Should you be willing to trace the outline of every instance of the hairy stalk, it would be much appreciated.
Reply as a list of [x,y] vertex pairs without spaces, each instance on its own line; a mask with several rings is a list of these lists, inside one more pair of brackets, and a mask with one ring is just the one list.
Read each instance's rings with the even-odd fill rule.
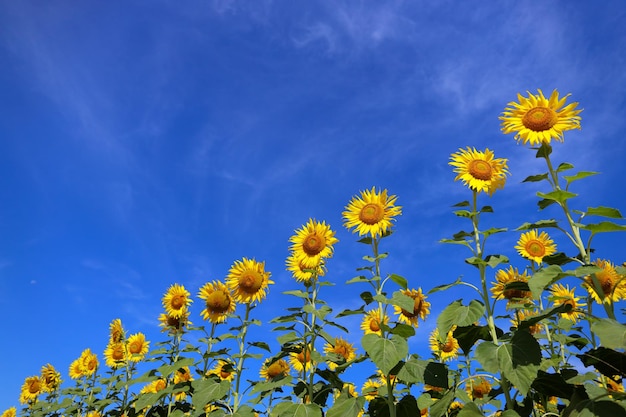
[[241,378],[243,371],[243,366],[244,364],[246,351],[245,346],[245,340],[249,324],[249,315],[252,307],[250,303],[247,303],[246,306],[245,316],[242,324],[242,328],[240,336],[238,340],[239,350],[239,356],[237,364],[235,379],[235,390],[233,394],[234,399],[233,402],[233,414],[237,412],[241,401],[242,395],[240,395],[240,388]]

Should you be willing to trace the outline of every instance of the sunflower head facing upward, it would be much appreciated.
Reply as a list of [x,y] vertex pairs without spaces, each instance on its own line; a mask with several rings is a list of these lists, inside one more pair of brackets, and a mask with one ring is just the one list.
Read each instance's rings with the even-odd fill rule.
[[162,302],[164,308],[167,314],[172,317],[177,318],[181,317],[187,310],[187,308],[191,303],[190,293],[186,290],[184,286],[177,284],[172,284],[163,297]]
[[377,192],[374,186],[371,190],[367,190],[361,191],[360,196],[354,196],[342,214],[344,219],[344,226],[361,236],[368,235],[373,238],[381,237],[391,230],[392,223],[395,219],[395,217],[401,214],[401,206],[395,206],[397,196],[388,196],[387,189]]
[[469,147],[466,149],[461,149],[457,152],[451,155],[451,160],[448,164],[454,167],[453,171],[457,174],[455,181],[460,180],[469,188],[477,193],[486,192],[491,196],[496,190],[504,187],[508,171],[507,160],[502,158],[494,158],[494,154],[492,150],[479,151],[474,148]]
[[214,281],[205,284],[200,290],[198,296],[201,299],[205,300],[205,308],[201,313],[204,320],[208,320],[214,323],[221,323],[227,320],[228,315],[234,313],[236,308],[236,304],[234,299],[227,286],[223,283],[219,281]]
[[580,129],[580,118],[579,114],[583,111],[576,109],[578,103],[571,103],[565,106],[569,94],[560,98],[557,90],[553,91],[549,98],[545,97],[542,91],[538,90],[537,96],[528,92],[528,98],[518,94],[518,102],[510,102],[500,117],[502,130],[504,134],[515,133],[515,139],[531,146],[537,146],[543,144],[549,145],[552,139],[563,142],[563,132],[568,130]]
[[521,235],[515,248],[522,257],[533,261],[539,264],[542,263],[544,257],[554,254],[556,251],[556,246],[553,241],[546,232],[542,231],[539,234],[537,230],[530,230],[530,231]]
[[242,258],[242,260],[235,261],[230,270],[226,280],[226,284],[235,298],[235,301],[240,303],[249,304],[256,301],[259,302],[266,297],[269,284],[273,284],[273,281],[269,280],[270,273],[265,270],[265,262],[258,262],[253,259]]
[[290,238],[292,255],[298,260],[300,265],[305,269],[315,269],[321,264],[323,259],[332,257],[333,253],[333,246],[338,240],[335,236],[335,232],[331,230],[329,225],[324,222],[320,222],[314,219],[310,219],[307,223],[299,229],[295,230],[295,234]]

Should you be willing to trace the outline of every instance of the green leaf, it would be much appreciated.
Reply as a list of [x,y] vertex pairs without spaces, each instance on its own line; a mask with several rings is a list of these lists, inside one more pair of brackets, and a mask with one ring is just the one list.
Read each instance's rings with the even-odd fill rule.
[[437,320],[437,322],[439,333],[439,337],[445,339],[447,334],[453,325],[464,326],[469,326],[476,322],[484,313],[484,305],[476,300],[472,300],[468,306],[463,306],[461,300],[457,300],[446,307],[440,314]]
[[571,176],[564,176],[562,177],[566,180],[567,184],[569,184],[574,181],[598,174],[598,172],[586,171],[581,171]]
[[288,295],[292,295],[301,298],[308,298],[308,293],[304,291],[300,290],[291,290],[287,291],[284,291],[283,294]]
[[361,309],[353,310],[347,309],[342,311],[342,312],[339,313],[334,317],[338,318],[346,316],[364,314],[364,312],[365,312],[363,308],[359,308]]
[[553,200],[546,199],[542,199],[537,202],[537,204],[540,210],[542,210],[550,206],[551,205],[557,203]]
[[609,221],[599,222],[601,223],[583,225],[581,229],[588,230],[594,234],[598,233],[611,232],[622,231],[626,231],[626,226],[620,225]]
[[166,393],[158,392],[156,393],[149,393],[139,394],[136,401],[134,405],[135,409],[140,410],[153,405]]
[[450,405],[455,397],[455,390],[448,390],[443,396],[443,397],[436,402],[430,407],[429,412],[430,417],[441,417],[445,415]]
[[360,298],[367,304],[369,304],[374,301],[374,299],[372,293],[368,291],[367,291],[360,293]]
[[482,234],[486,237],[487,237],[494,234],[505,232],[509,229],[506,228],[491,228],[482,232]]
[[595,215],[610,218],[616,218],[620,219],[623,218],[621,212],[617,209],[609,207],[600,206],[598,207],[589,207],[586,212],[586,215],[590,216],[591,215]]
[[539,148],[531,148],[537,150],[536,157],[537,158],[547,158],[552,152],[552,147],[548,144],[544,143],[543,142]]
[[340,396],[335,402],[331,408],[327,410],[326,417],[357,417],[362,410],[365,402],[365,397],[346,397]]
[[193,365],[195,361],[193,358],[182,358],[169,365],[163,365],[156,369],[164,376],[168,376],[173,372],[178,370],[178,369]]
[[400,323],[396,324],[391,330],[391,334],[396,334],[406,339],[415,335],[415,330],[413,326],[408,325]]
[[591,325],[591,329],[600,339],[601,344],[605,347],[613,349],[626,349],[626,326],[614,320],[605,318],[594,321]]
[[485,260],[487,265],[493,268],[501,264],[505,264],[509,262],[509,258],[503,255],[486,255]]
[[570,311],[572,308],[572,306],[568,304],[561,304],[547,311],[542,314],[535,316],[533,316],[521,322],[518,327],[519,330],[527,329],[542,320],[549,317],[555,316],[558,314],[564,313]]
[[528,281],[528,285],[535,299],[539,299],[544,289],[563,276],[565,276],[568,274],[564,274],[560,266],[556,265],[550,265],[550,266],[543,268],[534,274]]
[[575,166],[570,163],[566,162],[563,162],[557,167],[556,172],[562,172],[564,171],[573,169],[574,167]]
[[445,284],[437,286],[428,291],[427,294],[428,295],[438,292],[446,290],[452,287],[460,284],[463,282],[460,277],[454,282],[449,284]]
[[429,385],[442,388],[447,389],[449,388],[448,379],[448,369],[446,365],[442,363],[432,361],[427,363],[426,367],[424,370],[424,383]]
[[408,283],[407,279],[399,275],[395,274],[391,274],[390,273],[389,278],[403,289],[407,289],[408,285]]
[[400,307],[403,310],[412,313],[415,308],[415,300],[411,297],[406,295],[401,291],[396,291],[392,294],[392,298],[389,301],[390,304]]
[[557,202],[561,204],[565,203],[567,200],[577,196],[577,194],[568,191],[562,190],[557,190],[546,193],[537,192],[536,194],[537,196],[547,200],[551,200]]
[[398,378],[402,381],[415,384],[420,383],[424,383],[424,374],[426,367],[430,362],[428,361],[415,358],[411,358],[406,361],[401,369],[398,374]]
[[452,213],[459,217],[468,218],[472,217],[472,212],[471,212],[467,210],[457,210]]
[[484,417],[484,415],[480,410],[476,404],[472,402],[469,402],[464,405],[457,415],[459,417]]
[[525,178],[522,182],[537,182],[548,179],[548,173],[543,173],[545,174],[532,175]]
[[470,205],[469,201],[464,201],[457,203],[452,206],[453,207],[465,207],[470,206]]
[[523,224],[514,230],[518,231],[529,230],[533,229],[546,228],[554,227],[554,228],[558,227],[558,223],[555,219],[551,219],[549,220],[541,220],[533,223],[529,223],[527,222]]
[[487,372],[495,374],[499,373],[499,365],[497,355],[498,346],[490,341],[485,341],[477,346],[475,353],[476,358],[481,365]]
[[267,351],[271,353],[271,350],[268,344],[264,342],[254,342],[250,343],[250,346],[254,346],[262,349]]
[[[491,340],[491,336],[489,328],[487,325],[483,326],[469,325],[471,326],[460,326],[455,329],[452,336],[458,341],[460,347],[467,356],[471,350],[471,349],[478,340],[484,340],[488,341]],[[498,337],[503,336],[503,331],[496,327],[496,333]]]
[[346,281],[346,284],[349,284],[363,282],[369,282],[370,280],[364,276],[358,276]]
[[318,404],[310,403],[305,404],[297,403],[291,403],[284,407],[280,407],[280,409],[277,405],[274,409],[275,415],[278,417],[322,417],[322,411]]
[[396,406],[396,417],[412,417],[420,415],[420,411],[417,405],[416,399],[411,394],[407,394],[399,400]]
[[492,207],[490,206],[484,206],[480,209],[480,213],[493,213],[494,211]]
[[501,417],[520,417],[520,415],[514,410],[505,410],[498,416]]
[[566,254],[562,252],[558,252],[551,255],[545,256],[543,259],[544,262],[549,265],[564,265],[568,263],[573,262],[574,260],[566,255]]
[[288,377],[281,378],[277,380],[274,380],[266,382],[259,382],[254,385],[250,393],[265,392],[269,391],[285,386],[291,386],[293,377],[287,376]]
[[371,359],[384,374],[388,374],[390,370],[396,366],[401,360],[405,358],[408,353],[408,344],[405,339],[397,335],[393,334],[390,339],[383,338],[377,334],[366,334],[362,339],[361,344]]

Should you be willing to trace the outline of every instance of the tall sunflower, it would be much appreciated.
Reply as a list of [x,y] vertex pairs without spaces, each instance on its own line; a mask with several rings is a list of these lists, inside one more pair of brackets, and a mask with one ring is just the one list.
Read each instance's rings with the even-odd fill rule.
[[528,282],[529,278],[525,270],[521,275],[516,267],[509,266],[508,270],[498,270],[496,273],[496,281],[491,289],[492,297],[498,299],[504,299],[508,300],[507,306],[509,306],[513,303],[532,303],[532,295],[531,291],[524,289],[516,288],[516,286],[522,286]]
[[167,331],[171,335],[181,334],[185,332],[188,327],[191,323],[189,320],[190,311],[186,311],[179,317],[174,317],[164,313],[160,314],[159,319],[161,330],[163,332]]
[[323,259],[332,257],[333,253],[333,245],[339,240],[335,238],[335,232],[324,221],[320,222],[314,219],[310,219],[307,223],[300,228],[295,230],[295,234],[288,240],[292,243],[290,249],[304,267],[312,269],[316,268],[321,264]]
[[267,381],[270,381],[282,378],[283,377],[289,375],[290,371],[290,367],[288,363],[283,359],[279,359],[272,362],[271,359],[267,359],[263,364],[259,373],[261,378],[263,378]]
[[422,293],[422,289],[418,288],[417,290],[411,289],[403,290],[402,293],[407,296],[411,297],[414,301],[414,306],[413,311],[407,311],[398,306],[394,306],[394,312],[398,317],[399,321],[418,328],[418,318],[424,320],[430,311],[430,303],[426,300],[426,296]]
[[224,380],[231,381],[234,379],[235,373],[235,368],[233,363],[227,360],[220,359],[216,364],[213,369],[209,370],[206,375],[217,375],[220,380]]
[[286,261],[287,270],[292,273],[292,275],[296,281],[302,282],[306,284],[310,283],[315,277],[323,276],[325,273],[325,269],[323,265],[318,265],[314,267],[309,267],[305,266],[300,257],[295,253],[291,253],[288,257]]
[[478,377],[470,380],[466,385],[466,390],[471,399],[482,399],[491,392],[492,386],[486,379],[482,377]]
[[396,195],[389,196],[386,189],[377,192],[374,186],[371,190],[365,190],[360,192],[360,196],[354,196],[346,206],[346,210],[342,213],[344,220],[344,226],[361,236],[365,235],[369,235],[373,238],[379,237],[391,230],[392,222],[395,221],[395,217],[401,215],[401,206],[396,206],[395,203],[397,199]]
[[602,290],[602,294],[596,289],[591,276],[586,276],[583,285],[597,303],[614,303],[622,299],[626,298],[626,277],[622,276],[616,271],[615,267],[610,261],[599,259],[592,263],[602,269],[594,274]]
[[61,375],[51,364],[47,364],[41,368],[41,375],[40,379],[42,384],[42,392],[54,392],[60,387],[61,383]]
[[327,362],[328,366],[331,370],[335,370],[337,366],[337,362],[342,363],[348,362],[352,360],[356,357],[356,349],[353,344],[350,343],[344,339],[336,336],[334,344],[327,343],[324,348],[325,353],[331,355],[329,360]]
[[208,320],[213,323],[221,323],[225,321],[228,315],[234,313],[236,308],[236,303],[231,293],[226,285],[219,281],[214,281],[205,284],[200,290],[198,296],[201,299],[205,301],[205,309],[202,310],[201,314],[204,320]]
[[479,151],[474,148],[468,147],[465,149],[461,149],[457,152],[452,154],[449,165],[455,167],[453,171],[457,174],[454,180],[461,180],[465,186],[478,193],[482,192],[486,192],[491,196],[495,191],[504,187],[508,172],[507,159],[501,158],[494,158],[494,154],[492,150]]
[[539,232],[535,229],[525,233],[522,233],[515,248],[522,257],[533,261],[539,264],[543,262],[543,258],[556,253],[556,246],[553,241],[545,231]]
[[[381,311],[377,308],[366,313],[361,323],[361,328],[367,335],[372,333],[376,334],[381,335]],[[382,323],[387,325],[389,321],[389,318],[386,314],[382,316]]]
[[123,342],[109,342],[104,352],[105,363],[108,367],[112,369],[117,369],[118,367],[125,366],[129,357],[126,344]]
[[189,291],[186,290],[184,286],[178,284],[174,284],[169,287],[162,300],[162,303],[167,315],[176,318],[181,317],[185,312],[192,301]]
[[84,375],[83,369],[82,362],[81,358],[77,358],[76,360],[72,361],[69,367],[69,372],[68,372],[71,379],[79,379],[83,377]]
[[42,381],[39,376],[32,376],[26,378],[21,388],[20,401],[23,404],[36,401],[38,396],[42,393],[43,387]]
[[17,415],[17,411],[16,407],[10,407],[1,414],[0,417],[16,417]]
[[314,364],[311,358],[312,348],[313,347],[309,346],[305,349],[301,348],[299,352],[291,352],[289,358],[289,362],[291,366],[295,371],[299,373],[304,371],[308,371]]
[[570,289],[569,286],[564,286],[558,283],[551,286],[551,292],[552,294],[550,298],[556,306],[567,304],[572,307],[570,311],[560,314],[561,318],[566,318],[576,323],[583,314],[580,309],[587,304],[579,302],[581,298],[575,296],[574,291],[575,288]]
[[126,346],[127,346],[128,357],[131,362],[138,362],[144,359],[145,355],[148,353],[149,345],[150,344],[143,333],[137,333],[132,335],[128,338]]
[[571,103],[564,107],[569,94],[559,99],[559,92],[555,89],[547,100],[542,91],[538,89],[538,94],[534,95],[528,92],[528,98],[518,94],[518,102],[510,102],[500,117],[502,130],[504,134],[515,133],[515,138],[518,142],[522,140],[524,144],[528,143],[532,146],[550,143],[552,139],[563,142],[563,131],[575,129],[580,129],[581,110],[576,109],[578,102]]
[[453,332],[457,326],[453,326],[447,333],[444,343],[439,340],[439,331],[436,327],[431,333],[429,339],[429,344],[432,352],[443,362],[452,360],[458,357],[459,351],[459,345],[457,339],[453,337]]
[[140,391],[140,393],[144,394],[151,393],[156,393],[160,391],[161,391],[167,387],[167,381],[163,378],[159,378],[155,380],[144,386]]
[[235,300],[240,303],[248,304],[257,301],[259,302],[266,297],[269,284],[275,283],[269,279],[270,272],[265,271],[265,262],[258,262],[253,259],[248,259],[244,257],[240,260],[235,261],[231,267],[228,275],[226,279],[226,284],[234,296]]
[[380,389],[383,385],[380,381],[369,379],[364,383],[361,391],[364,397],[369,401],[373,400],[380,395]]
[[84,376],[91,376],[96,372],[99,365],[98,359],[96,354],[92,352],[89,347],[82,352],[80,358]]
[[119,319],[115,319],[110,323],[109,328],[110,337],[109,338],[111,342],[122,342],[125,338],[125,332],[122,325],[121,319],[117,318]]

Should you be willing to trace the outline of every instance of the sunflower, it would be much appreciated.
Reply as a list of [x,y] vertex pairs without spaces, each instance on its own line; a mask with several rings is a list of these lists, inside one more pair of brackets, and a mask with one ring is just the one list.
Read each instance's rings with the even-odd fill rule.
[[361,391],[364,397],[369,401],[371,401],[380,395],[379,392],[382,386],[381,382],[375,380],[369,379],[364,383]]
[[387,189],[377,192],[374,186],[371,190],[360,191],[360,196],[354,196],[348,204],[345,211],[342,213],[344,220],[344,226],[349,229],[353,229],[360,236],[369,235],[373,238],[377,238],[385,234],[390,230],[395,217],[401,215],[401,206],[396,206],[395,203],[397,199],[396,195],[388,196]]
[[160,327],[162,327],[162,332],[167,331],[171,335],[181,334],[185,332],[187,327],[192,323],[189,320],[190,311],[186,311],[179,317],[175,317],[162,313],[159,317]]
[[335,370],[337,366],[337,362],[342,363],[348,362],[352,360],[356,357],[356,349],[353,345],[342,338],[336,336],[334,345],[327,343],[324,348],[325,353],[330,354],[330,360],[326,362],[331,370]]
[[220,323],[225,322],[228,315],[234,313],[236,308],[236,303],[227,286],[223,283],[219,281],[214,281],[205,284],[200,290],[198,297],[205,301],[205,308],[201,313],[204,320],[208,320],[213,323]]
[[571,320],[573,322],[577,322],[580,316],[584,316],[579,309],[587,304],[579,302],[580,298],[575,296],[574,291],[575,288],[570,289],[569,286],[564,286],[558,283],[553,285],[551,289],[552,295],[550,298],[556,306],[567,304],[572,307],[570,311],[560,314],[561,317]]
[[165,379],[161,378],[159,378],[144,386],[140,391],[140,393],[143,394],[156,393],[160,391],[161,391],[167,387],[167,383]]
[[71,363],[69,367],[69,375],[71,379],[79,379],[83,377],[84,375],[81,358],[78,358]]
[[318,267],[324,259],[332,257],[333,253],[333,245],[339,240],[335,238],[335,232],[331,230],[329,225],[324,222],[319,222],[314,219],[310,219],[307,223],[299,229],[295,229],[295,234],[289,240],[292,244],[290,249],[304,267],[313,269]]
[[96,354],[91,351],[91,349],[87,348],[82,352],[80,358],[84,376],[89,376],[93,375],[96,371],[98,367],[99,363]]
[[439,339],[439,332],[437,327],[430,333],[429,342],[431,350],[442,362],[452,360],[458,357],[459,349],[459,345],[457,339],[453,337],[453,332],[456,326],[454,326],[448,331],[445,342],[441,342]]
[[306,349],[302,348],[299,352],[291,352],[290,354],[289,361],[292,367],[299,373],[304,371],[305,372],[309,370],[313,364],[311,357],[312,349],[310,345]]
[[520,239],[519,239],[515,248],[521,256],[539,264],[542,263],[544,257],[554,254],[556,251],[556,246],[553,241],[546,232],[543,231],[538,234],[538,230],[530,230],[529,232],[521,234]]
[[576,109],[578,102],[571,103],[564,107],[569,94],[560,99],[558,91],[554,90],[548,100],[539,89],[537,96],[528,92],[528,98],[518,94],[518,102],[510,102],[500,117],[502,131],[506,134],[515,132],[515,138],[518,142],[522,140],[524,144],[529,143],[533,146],[550,143],[552,138],[563,142],[563,131],[575,129],[580,129],[581,111]]
[[112,321],[109,326],[110,334],[110,339],[109,337],[110,342],[122,342],[125,338],[125,332],[122,325],[121,320],[119,318]]
[[[515,327],[519,327],[521,324],[523,322],[537,316],[538,312],[531,310],[517,309],[514,314],[514,318],[511,320],[511,324]],[[542,326],[540,322],[538,322],[529,326],[528,329],[529,333],[534,335],[540,333],[542,329]]]
[[21,388],[20,403],[25,404],[31,402],[36,402],[38,395],[43,391],[43,385],[41,380],[39,376],[32,376],[26,378]]
[[130,336],[127,341],[127,345],[126,345],[129,358],[130,362],[137,362],[142,360],[148,352],[149,347],[149,343],[146,339],[144,333],[137,333]]
[[308,284],[314,279],[325,274],[325,267],[321,264],[314,267],[309,267],[305,266],[300,257],[295,253],[291,253],[286,261],[287,270],[291,272],[293,277],[298,281],[303,283]]
[[[382,313],[380,309],[375,309],[368,312],[364,317],[361,323],[361,329],[367,334],[373,333],[376,334],[381,335],[381,318]],[[387,325],[389,321],[389,317],[385,314],[383,316],[382,323]]]
[[234,364],[229,361],[220,359],[212,370],[207,371],[207,375],[216,375],[222,380],[233,381],[235,374]]
[[231,267],[228,275],[226,279],[226,284],[233,294],[236,301],[240,303],[251,303],[255,301],[259,302],[266,297],[268,285],[275,283],[269,279],[270,273],[265,271],[265,262],[258,262],[253,259],[248,259],[244,257],[241,261],[237,260]]
[[602,269],[594,274],[602,290],[602,295],[598,292],[591,276],[586,276],[583,285],[596,302],[601,304],[604,302],[608,304],[616,302],[622,299],[626,298],[626,277],[622,276],[616,271],[615,267],[610,261],[599,259],[592,263]]
[[0,417],[16,417],[17,415],[17,411],[16,407],[10,407],[1,414]]
[[481,399],[488,395],[493,387],[491,385],[485,378],[479,377],[478,378],[472,379],[469,384],[466,384],[466,390],[471,399]]
[[510,266],[508,270],[498,270],[496,273],[496,278],[497,282],[491,283],[494,285],[491,289],[492,297],[498,299],[508,299],[508,307],[513,303],[531,303],[532,292],[524,289],[514,288],[517,285],[521,285],[528,282],[529,278],[525,270],[522,274],[519,273],[517,268]]
[[[174,385],[183,383],[193,381],[193,377],[188,366],[185,366],[180,368],[175,372],[173,380]],[[175,399],[178,401],[184,400],[187,396],[186,391],[178,391],[174,392]]]
[[398,306],[394,306],[394,314],[398,315],[398,319],[399,321],[418,328],[418,318],[424,320],[430,311],[430,303],[426,301],[426,297],[422,292],[422,288],[417,289],[403,290],[402,293],[407,296],[411,297],[414,301],[414,306],[413,311],[410,312],[405,310]]
[[123,342],[110,342],[107,346],[104,352],[105,362],[108,367],[112,369],[116,369],[121,366],[125,366],[129,355],[126,344]]
[[47,364],[41,368],[41,375],[40,379],[42,384],[42,392],[52,392],[56,391],[59,387],[61,383],[61,375],[51,364]]
[[494,158],[494,152],[488,149],[483,152],[467,146],[467,149],[459,149],[459,151],[451,155],[451,162],[448,164],[456,168],[453,170],[457,175],[454,180],[456,181],[460,179],[466,186],[477,193],[486,192],[491,196],[495,191],[504,187],[508,172],[507,159],[501,158]]
[[279,359],[272,362],[270,358],[264,362],[259,373],[261,377],[268,381],[279,379],[290,374],[290,370],[289,364],[283,359]]
[[162,300],[162,303],[167,315],[177,319],[182,316],[192,301],[190,297],[190,293],[186,290],[184,286],[178,284],[174,284],[169,287]]
[[100,412],[96,411],[88,411],[85,417],[102,417],[102,414]]

